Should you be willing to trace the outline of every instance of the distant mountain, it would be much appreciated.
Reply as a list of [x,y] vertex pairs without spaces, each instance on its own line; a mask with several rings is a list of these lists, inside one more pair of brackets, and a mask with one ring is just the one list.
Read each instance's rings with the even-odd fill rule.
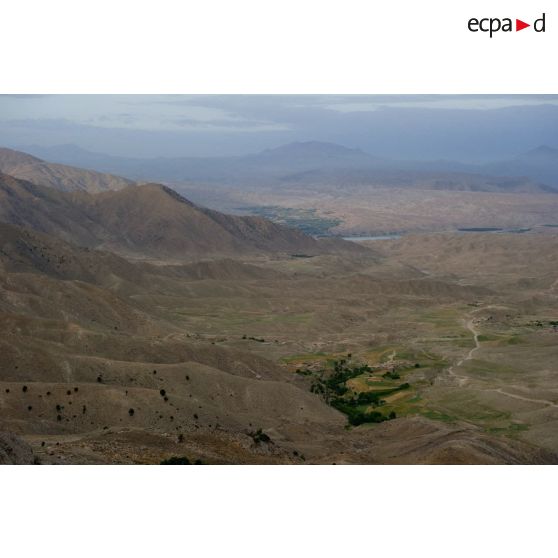
[[374,166],[388,163],[385,159],[375,157],[358,149],[351,149],[337,144],[314,141],[295,142],[272,149],[268,149],[256,154],[243,157],[243,161],[256,165],[267,166],[279,166],[283,168],[287,167],[292,169],[303,168],[301,169],[332,167],[353,167]]
[[26,153],[5,148],[0,148],[0,172],[6,174],[41,185],[67,192],[76,191],[84,191],[93,193],[111,190],[118,190],[134,184],[131,180],[98,172],[55,163],[49,163]]
[[558,162],[558,149],[543,145],[536,148],[524,154],[517,157],[518,160],[531,161],[536,161],[545,163],[552,162]]
[[141,163],[142,159],[119,157],[91,151],[82,148],[74,144],[65,144],[50,146],[32,145],[23,145],[17,146],[17,150],[24,153],[30,154],[45,161],[103,172],[121,174],[127,175],[127,173],[113,169],[126,169],[130,171],[134,165]]
[[327,186],[342,188],[354,185],[367,185],[381,187],[499,192],[554,192],[558,185],[558,164],[553,156],[555,149],[543,147],[509,161],[479,165],[450,161],[410,161],[379,158],[357,149],[352,149],[332,143],[310,141],[292,143],[258,153],[239,157],[197,157],[140,159],[114,157],[86,151],[72,145],[43,148],[28,146],[28,150],[36,155],[61,162],[84,166],[107,172],[121,174],[139,181],[159,181],[175,183],[206,183],[215,188],[233,186],[238,189],[288,185],[323,184]]
[[528,177],[500,176],[493,176],[485,174],[443,171],[421,170],[369,169],[360,169],[324,169],[295,173],[283,177],[283,184],[294,186],[304,184],[314,187],[320,187],[325,191],[333,192],[347,190],[355,187],[384,188],[395,188],[417,190],[463,191],[472,192],[511,193],[555,193],[557,189],[532,181]]
[[[280,252],[314,254],[333,251],[331,244],[321,242],[296,230],[279,225],[260,217],[245,217],[231,216],[196,206],[169,188],[156,184],[140,185],[94,195],[83,192],[66,193],[40,186],[5,175],[0,175],[0,221],[31,228],[82,246],[103,249],[123,254],[187,260],[206,256]],[[343,245],[337,248],[352,252],[366,250],[351,243],[341,241]]]
[[261,165],[285,165],[309,167],[314,166],[333,165],[337,166],[349,164],[366,165],[382,163],[385,159],[375,157],[359,149],[352,149],[333,143],[314,141],[289,143],[272,149],[267,149],[258,153],[235,157],[182,157],[143,159],[122,157],[117,157],[89,151],[72,144],[49,146],[28,145],[20,147],[21,151],[32,154],[43,159],[60,163],[88,168],[92,167],[118,165],[141,165],[149,162],[155,165],[161,161],[189,163],[212,161],[217,161],[233,165],[241,161],[246,164]]
[[532,179],[538,181],[554,188],[558,188],[558,149],[547,146],[540,146],[530,151],[521,154],[510,160],[487,164],[482,167],[483,171],[492,174],[503,174],[517,176],[527,176]]

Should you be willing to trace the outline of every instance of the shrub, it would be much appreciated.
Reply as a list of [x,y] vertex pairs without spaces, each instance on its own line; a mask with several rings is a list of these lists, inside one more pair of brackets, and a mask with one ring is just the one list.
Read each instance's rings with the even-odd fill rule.
[[128,413],[130,417],[134,415],[135,414],[135,410],[132,408],[130,408],[128,412]]
[[28,388],[25,384],[22,388],[22,390],[25,394],[28,390]]
[[160,389],[160,395],[164,397],[166,394],[166,390],[164,389]]
[[176,456],[174,456],[160,462],[161,465],[191,465],[191,463],[189,459],[185,456],[180,457]]
[[364,423],[379,423],[388,420],[383,414],[377,411],[365,412],[357,411],[348,415],[348,419],[350,424],[354,426],[357,426]]
[[261,428],[254,432],[251,432],[248,434],[254,441],[257,446],[261,443],[271,443],[271,439],[267,434],[263,432]]

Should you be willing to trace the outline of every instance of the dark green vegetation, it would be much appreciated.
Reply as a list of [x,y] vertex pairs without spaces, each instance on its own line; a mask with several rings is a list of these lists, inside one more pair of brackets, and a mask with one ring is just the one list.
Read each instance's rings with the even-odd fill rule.
[[248,434],[253,440],[256,445],[260,445],[262,443],[272,443],[272,441],[270,437],[259,428],[257,431],[249,432],[249,434]]
[[[365,423],[377,423],[396,418],[396,414],[393,410],[387,414],[369,408],[381,407],[386,402],[383,398],[403,390],[409,389],[410,384],[406,383],[390,388],[357,392],[346,385],[349,380],[365,375],[370,377],[375,370],[367,364],[354,364],[349,357],[345,359],[336,360],[332,362],[333,371],[324,369],[315,373],[315,379],[310,388],[312,392],[321,395],[328,404],[345,414],[350,425],[355,426]],[[388,375],[392,379],[401,377],[394,372],[388,372],[382,376]],[[312,375],[307,371],[300,371],[304,375]]]
[[274,222],[296,229],[313,236],[325,236],[329,234],[331,229],[343,223],[340,219],[332,217],[324,217],[319,215],[316,209],[308,209],[292,208],[277,206],[250,206],[237,208],[238,211],[248,212],[249,214],[264,217]]
[[252,336],[243,335],[242,338],[244,340],[250,340],[262,343],[265,343],[265,339]]

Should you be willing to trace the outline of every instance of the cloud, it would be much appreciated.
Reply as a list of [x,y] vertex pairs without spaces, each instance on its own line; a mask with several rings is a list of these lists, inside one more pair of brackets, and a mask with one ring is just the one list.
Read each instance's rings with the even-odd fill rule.
[[553,95],[187,95],[54,95],[33,99],[0,96],[0,145],[34,144],[51,145],[72,143],[86,149],[120,155],[145,157],[174,156],[236,155],[255,152],[293,141],[326,141],[362,149],[378,156],[402,158],[450,158],[468,161],[511,156],[542,144],[558,147],[558,96]]

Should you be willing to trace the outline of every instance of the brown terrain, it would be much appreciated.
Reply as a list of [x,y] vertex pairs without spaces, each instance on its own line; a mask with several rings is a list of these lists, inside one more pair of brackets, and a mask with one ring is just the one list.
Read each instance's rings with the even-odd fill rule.
[[87,176],[72,168],[74,187],[52,186],[32,177],[13,177],[3,165],[0,186],[0,426],[0,463],[157,463],[173,457],[211,463],[558,463],[558,336],[557,235],[552,227],[539,227],[524,233],[454,233],[410,234],[398,239],[355,243],[332,238],[320,240],[260,217],[231,216],[193,204],[164,185],[129,185],[114,191],[96,193]]
[[0,173],[4,173],[20,179],[25,180],[62,191],[86,191],[92,193],[96,193],[109,190],[119,190],[134,183],[124,178],[112,175],[54,163],[50,163],[22,152],[0,147]]

